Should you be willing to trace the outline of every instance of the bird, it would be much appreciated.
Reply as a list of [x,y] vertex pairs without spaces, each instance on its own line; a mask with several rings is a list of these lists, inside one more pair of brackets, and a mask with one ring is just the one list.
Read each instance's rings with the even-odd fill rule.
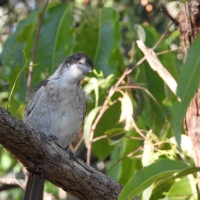
[[[50,76],[46,79],[40,82],[35,89],[29,102],[26,108],[26,116],[24,122],[29,125],[47,135],[56,136],[58,144],[63,148],[67,148],[73,140],[77,134],[84,119],[86,114],[86,102],[90,95],[84,91],[81,86],[81,80],[94,69],[94,65],[90,57],[85,54],[81,52],[73,54],[69,56],[59,65],[57,70]],[[23,200],[43,200],[44,180],[37,178],[30,174],[29,175],[24,195]]]

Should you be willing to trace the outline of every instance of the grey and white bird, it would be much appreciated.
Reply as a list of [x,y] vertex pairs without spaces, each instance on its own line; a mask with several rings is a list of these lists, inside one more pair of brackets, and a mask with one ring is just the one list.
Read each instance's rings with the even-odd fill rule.
[[[81,81],[87,74],[92,72],[94,65],[92,61],[86,54],[82,53],[75,53],[64,60],[59,66],[55,73],[49,77],[45,80],[41,81],[36,88],[28,105],[26,109],[26,115],[25,122],[35,128],[47,135],[54,135],[58,138],[58,143],[61,147],[66,148],[72,141],[75,137],[80,128],[81,124],[84,119],[86,112],[86,102],[88,95],[82,88],[80,84]],[[30,174],[28,179],[26,188],[23,200],[43,200],[43,194],[44,180],[39,179],[34,177]]]

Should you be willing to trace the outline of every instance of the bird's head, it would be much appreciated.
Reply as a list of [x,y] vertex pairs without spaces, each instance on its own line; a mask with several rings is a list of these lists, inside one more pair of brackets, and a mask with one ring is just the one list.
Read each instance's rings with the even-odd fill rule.
[[73,82],[80,82],[83,78],[85,76],[89,73],[91,73],[94,68],[94,65],[92,61],[86,54],[82,53],[79,52],[69,56],[61,63],[58,69],[58,71],[59,75],[63,78]]

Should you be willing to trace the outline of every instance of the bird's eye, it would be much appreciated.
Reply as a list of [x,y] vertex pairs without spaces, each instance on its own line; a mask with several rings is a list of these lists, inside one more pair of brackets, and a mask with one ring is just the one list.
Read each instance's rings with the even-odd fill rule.
[[74,56],[75,60],[79,61],[80,59],[80,55],[76,55]]

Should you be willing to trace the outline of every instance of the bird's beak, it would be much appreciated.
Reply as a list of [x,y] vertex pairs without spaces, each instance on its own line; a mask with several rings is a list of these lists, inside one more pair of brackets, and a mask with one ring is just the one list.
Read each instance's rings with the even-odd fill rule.
[[83,74],[87,75],[85,74],[91,73],[93,69],[89,64],[85,63],[80,63],[79,62],[78,67],[83,73]]

